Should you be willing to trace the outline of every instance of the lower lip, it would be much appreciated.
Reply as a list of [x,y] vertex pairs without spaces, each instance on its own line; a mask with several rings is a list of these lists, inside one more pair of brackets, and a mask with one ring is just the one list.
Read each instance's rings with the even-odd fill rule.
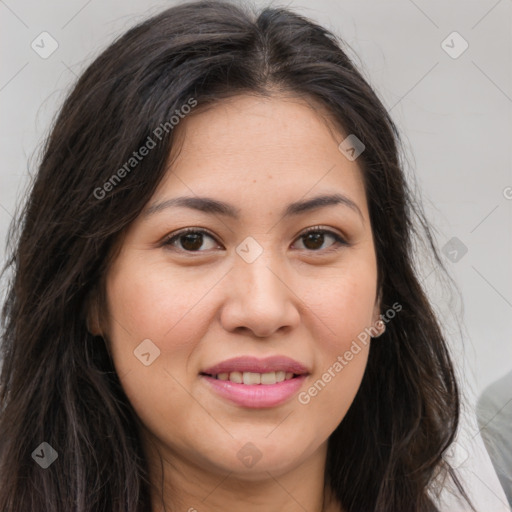
[[255,408],[265,408],[277,406],[285,402],[299,390],[307,375],[302,375],[279,383],[266,385],[265,384],[253,385],[249,385],[220,380],[210,376],[202,375],[216,393],[221,396],[242,407]]

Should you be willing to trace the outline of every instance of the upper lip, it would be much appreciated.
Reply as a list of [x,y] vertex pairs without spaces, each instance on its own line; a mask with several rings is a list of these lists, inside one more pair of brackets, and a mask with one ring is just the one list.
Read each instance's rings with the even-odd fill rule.
[[280,371],[291,372],[298,375],[308,374],[309,372],[306,366],[288,357],[279,355],[277,356],[272,356],[261,359],[250,356],[232,358],[205,369],[201,373],[212,375],[217,375],[221,373],[228,373],[236,371],[242,372],[266,373]]

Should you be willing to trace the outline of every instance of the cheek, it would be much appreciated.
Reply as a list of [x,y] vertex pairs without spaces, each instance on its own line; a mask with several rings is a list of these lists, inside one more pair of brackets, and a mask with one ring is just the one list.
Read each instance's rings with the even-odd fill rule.
[[126,339],[127,335],[134,342],[148,338],[163,346],[164,340],[171,338],[176,341],[177,346],[186,345],[187,341],[201,331],[202,325],[206,323],[207,315],[204,314],[208,301],[202,300],[218,280],[217,276],[207,275],[201,276],[174,271],[164,264],[142,265],[128,263],[112,271],[107,282],[108,310],[110,318],[109,333],[112,339]]
[[370,337],[364,330],[369,327],[374,304],[374,290],[372,286],[365,287],[345,281],[345,287],[324,296],[317,310],[323,321],[318,323],[317,333],[326,333],[317,336],[315,342],[318,359],[314,377],[297,397],[298,403],[304,407],[305,424],[310,420],[318,431],[330,435],[343,419],[352,403],[360,386],[366,367],[370,345]]
[[351,342],[359,336],[364,339],[364,330],[372,325],[376,298],[376,273],[373,267],[368,266],[360,271],[341,272],[330,276],[322,282],[317,282],[308,289],[304,303],[314,312],[318,323],[325,335],[316,339],[322,342],[325,353],[331,355],[341,353],[349,349]]
[[195,277],[193,286],[187,282],[188,278],[185,273],[170,272],[167,265],[130,265],[124,262],[110,273],[107,282],[108,311],[109,315],[108,338],[116,371],[120,378],[126,394],[142,422],[154,428],[158,427],[158,418],[165,415],[165,411],[173,410],[173,418],[179,419],[179,424],[188,425],[189,419],[186,414],[181,415],[190,409],[190,396],[185,390],[191,386],[196,373],[190,371],[191,356],[208,329],[212,319],[208,306],[207,293],[219,279],[212,276]]
[[341,422],[357,393],[366,368],[371,338],[367,330],[372,324],[376,295],[376,272],[374,266],[368,265],[352,272],[339,272],[333,275],[316,289],[310,288],[305,302],[314,314],[309,317],[316,325],[316,335],[315,342],[319,364],[315,372],[315,379],[310,382],[308,387],[298,397],[298,401],[308,409],[307,415],[319,418],[329,418],[322,426],[328,431],[335,428]]
[[[135,266],[124,262],[112,270],[107,281],[107,290],[109,317],[108,336],[115,366],[125,392],[137,415],[145,426],[162,438],[166,438],[171,430],[180,439],[188,439],[196,427],[190,413],[193,404],[188,390],[196,375],[189,372],[188,364],[191,354],[211,322],[207,312],[208,301],[201,300],[218,279],[195,277],[193,286],[188,283],[186,275],[171,272],[163,266]],[[134,355],[143,340],[150,340],[157,348],[157,352],[150,343],[144,351],[150,353],[148,366]]]

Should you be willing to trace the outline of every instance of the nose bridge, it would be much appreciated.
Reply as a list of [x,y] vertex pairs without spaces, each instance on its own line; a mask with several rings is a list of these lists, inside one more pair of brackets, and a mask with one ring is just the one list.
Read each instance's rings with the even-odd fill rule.
[[[235,262],[235,273],[238,279],[246,285],[241,288],[246,288],[248,299],[258,300],[262,298],[267,302],[275,301],[279,298],[283,299],[283,282],[278,278],[283,272],[283,261],[272,247],[270,242],[264,245],[260,242],[256,247],[254,242],[248,241],[246,246],[241,243],[237,251],[239,257]],[[242,250],[249,247],[250,257],[245,257]]]
[[247,246],[241,244],[242,249],[249,249],[236,255],[232,271],[229,298],[223,307],[222,316],[224,327],[229,330],[243,327],[252,330],[257,336],[267,336],[285,326],[289,327],[294,325],[298,322],[299,314],[293,300],[293,294],[286,284],[286,267],[284,259],[268,244],[259,243],[259,250],[250,240]]

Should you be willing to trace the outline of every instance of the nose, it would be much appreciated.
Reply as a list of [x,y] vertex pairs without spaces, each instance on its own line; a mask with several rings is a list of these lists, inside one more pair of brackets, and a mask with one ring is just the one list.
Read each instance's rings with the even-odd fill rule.
[[220,313],[220,320],[224,329],[230,332],[242,332],[247,331],[258,337],[268,337],[278,332],[288,332],[297,326],[300,321],[300,300],[290,285],[289,273],[286,272],[286,265],[279,264],[276,258],[272,259],[264,254],[269,252],[266,251],[250,264],[237,257],[233,268],[229,274],[229,281],[225,283],[226,287],[226,297]]

